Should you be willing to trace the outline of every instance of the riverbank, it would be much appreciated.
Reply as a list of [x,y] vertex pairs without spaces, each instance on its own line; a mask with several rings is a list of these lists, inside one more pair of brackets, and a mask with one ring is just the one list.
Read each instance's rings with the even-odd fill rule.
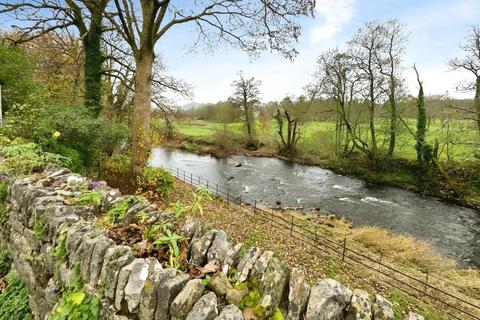
[[302,154],[289,158],[279,155],[276,148],[269,145],[262,145],[256,150],[248,149],[241,144],[235,142],[228,144],[223,143],[219,144],[213,142],[208,138],[177,135],[174,139],[160,141],[161,145],[171,148],[191,152],[196,154],[207,155],[222,159],[237,155],[274,158],[305,165],[317,166],[345,176],[349,176],[361,179],[370,184],[397,187],[423,195],[437,198],[443,201],[474,209],[480,211],[480,185],[477,181],[478,170],[474,166],[460,167],[450,166],[445,168],[446,172],[456,181],[454,190],[441,174],[437,172],[431,184],[422,190],[418,188],[417,168],[414,162],[396,158],[392,159],[385,159],[375,167],[360,155],[354,155],[349,158],[334,159],[317,155],[315,156]]
[[[294,266],[304,270],[312,282],[328,277],[336,279],[354,287],[382,293],[394,303],[395,319],[403,319],[408,310],[421,313],[427,320],[440,319],[448,319],[440,308],[436,308],[406,294],[401,290],[385,282],[377,271],[363,268],[349,262],[342,262],[332,256],[301,242],[287,231],[274,227],[270,223],[254,219],[247,208],[231,204],[217,197],[202,197],[203,214],[196,213],[209,228],[224,229],[236,242],[243,242],[246,247],[259,246],[273,251]],[[397,269],[420,278],[428,271],[430,276],[430,284],[476,304],[480,303],[480,273],[473,269],[457,269],[452,261],[441,256],[426,243],[418,241],[410,237],[394,235],[385,230],[372,227],[353,228],[347,221],[330,215],[307,214],[293,211],[274,211],[273,214],[291,219],[297,224],[315,229],[318,233],[334,241],[342,241],[347,238],[349,248],[372,255],[384,257],[382,261],[391,265]],[[162,209],[186,212],[194,205],[195,199],[192,195],[196,190],[191,186],[177,179],[175,189],[168,199],[152,199]]]

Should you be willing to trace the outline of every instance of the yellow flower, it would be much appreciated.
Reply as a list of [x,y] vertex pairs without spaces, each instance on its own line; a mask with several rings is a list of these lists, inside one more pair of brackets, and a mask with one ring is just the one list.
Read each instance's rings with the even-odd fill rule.
[[54,133],[53,131],[52,137],[57,138],[61,136],[61,133],[57,131],[55,131]]

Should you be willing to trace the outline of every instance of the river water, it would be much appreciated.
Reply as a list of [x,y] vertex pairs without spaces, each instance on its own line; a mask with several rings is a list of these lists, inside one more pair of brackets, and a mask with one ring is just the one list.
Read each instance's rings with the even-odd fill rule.
[[343,176],[318,167],[297,164],[274,158],[234,156],[224,160],[166,148],[155,148],[149,164],[156,167],[178,168],[218,184],[224,190],[228,189],[231,195],[239,196],[248,203],[255,201],[268,205],[274,205],[278,202],[285,207],[317,208],[323,212],[331,212],[349,219],[355,226],[372,225],[388,229],[397,234],[407,234],[429,242],[446,256],[453,258],[462,266],[480,266],[480,212],[457,205],[445,203],[435,198],[422,196],[402,189],[369,184],[359,179]]

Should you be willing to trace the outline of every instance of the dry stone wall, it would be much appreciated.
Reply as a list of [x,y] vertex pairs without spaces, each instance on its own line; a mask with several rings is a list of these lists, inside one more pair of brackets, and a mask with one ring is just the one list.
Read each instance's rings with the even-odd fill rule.
[[[71,279],[76,271],[80,274],[86,290],[101,299],[101,319],[182,320],[201,320],[282,319],[282,315],[289,320],[393,319],[392,304],[378,294],[373,302],[367,293],[361,290],[351,290],[335,280],[325,279],[312,286],[308,284],[304,273],[296,268],[290,269],[287,264],[270,251],[259,248],[242,249],[242,245],[229,242],[227,234],[221,230],[208,230],[195,218],[187,219],[179,228],[179,232],[189,240],[189,263],[199,267],[216,265],[220,269],[205,279],[198,279],[188,274],[161,264],[156,258],[137,258],[130,246],[115,244],[104,229],[96,222],[98,213],[106,211],[124,198],[118,190],[110,188],[104,183],[95,183],[95,188],[103,194],[101,203],[97,206],[72,205],[71,199],[80,196],[92,181],[62,168],[13,182],[9,189],[10,218],[2,233],[13,258],[13,267],[26,284],[30,292],[30,305],[36,319],[48,319],[61,297],[63,288]],[[152,204],[133,203],[127,212],[126,218],[147,211],[149,220],[175,222],[175,217],[165,212],[160,212]],[[66,256],[62,261],[55,252],[60,241],[64,241]],[[418,314],[410,314],[407,319],[423,319]]]

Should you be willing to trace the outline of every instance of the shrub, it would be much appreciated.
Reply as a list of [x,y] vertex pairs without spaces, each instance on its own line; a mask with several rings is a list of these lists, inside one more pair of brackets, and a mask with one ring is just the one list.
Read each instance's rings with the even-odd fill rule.
[[3,277],[8,274],[11,268],[12,260],[9,253],[7,249],[3,248],[4,249],[0,249],[0,277]]
[[7,145],[0,145],[0,156],[4,158],[4,162],[0,164],[0,172],[17,175],[24,175],[43,170],[48,166],[70,166],[70,159],[60,155],[42,151],[40,147],[35,143],[22,140],[15,140]]
[[161,168],[146,167],[143,171],[141,175],[137,178],[138,186],[142,191],[153,191],[159,195],[165,198],[169,196],[175,185],[175,181],[172,175],[167,171]]
[[10,273],[7,277],[8,285],[4,291],[0,295],[0,319],[18,320],[22,320],[33,319],[29,305],[29,295],[28,290],[23,282],[16,274]]

